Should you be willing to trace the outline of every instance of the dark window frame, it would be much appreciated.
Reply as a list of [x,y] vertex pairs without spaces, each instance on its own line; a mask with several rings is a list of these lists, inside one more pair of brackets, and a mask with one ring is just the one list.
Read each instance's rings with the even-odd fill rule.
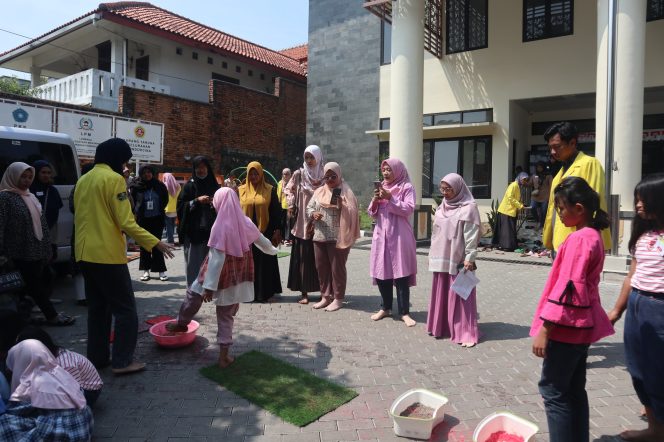
[[527,4],[529,0],[523,0],[522,21],[522,42],[529,42],[561,37],[572,35],[574,34],[574,0],[561,0],[564,1],[568,1],[570,5],[570,29],[568,33],[552,34],[549,28],[551,20],[551,1],[562,1],[560,0],[543,0],[546,2],[545,9],[545,30],[544,35],[536,38],[527,38]]
[[192,59],[194,60],[198,60],[199,56],[199,55],[196,51],[192,52]]
[[450,33],[451,25],[450,27],[451,14],[448,13],[449,9],[449,5],[451,1],[458,1],[456,0],[446,0],[445,7],[445,44],[446,54],[452,54],[488,48],[488,44],[489,34],[488,30],[489,24],[489,9],[488,0],[484,0],[485,6],[485,15],[484,44],[476,47],[469,47],[469,27],[470,29],[469,16],[470,0],[466,0],[465,6],[466,8],[464,15],[464,37],[465,45],[463,49],[455,50],[451,50],[449,45],[450,43]]
[[[647,0],[646,5],[646,21],[648,22],[660,20],[664,19],[664,0]],[[659,6],[659,15],[655,15],[650,13],[652,8],[651,8],[653,1],[657,1]]]
[[[391,65],[391,31],[389,36],[390,38],[389,49],[389,53],[387,54],[386,53],[385,40],[385,28],[389,26],[391,30],[391,24],[381,20],[381,27],[380,34],[381,38],[380,43],[380,65]],[[386,60],[386,55],[388,56]]]
[[[464,141],[471,140],[487,140],[487,150],[486,154],[487,162],[487,192],[488,196],[475,196],[474,189],[470,188],[474,198],[481,199],[491,199],[492,182],[492,172],[493,160],[492,156],[493,146],[493,139],[492,135],[482,135],[478,136],[473,136],[429,139],[423,140],[423,149],[429,149],[429,156],[431,163],[430,168],[433,172],[433,164],[435,164],[435,146],[436,142],[442,142],[457,141],[457,165],[456,172],[463,177],[463,170],[460,170],[464,162],[464,148],[463,150]],[[429,188],[427,193],[422,188],[422,196],[426,198],[433,198],[434,195],[439,196],[436,192],[437,184],[433,180],[433,175],[429,180]]]

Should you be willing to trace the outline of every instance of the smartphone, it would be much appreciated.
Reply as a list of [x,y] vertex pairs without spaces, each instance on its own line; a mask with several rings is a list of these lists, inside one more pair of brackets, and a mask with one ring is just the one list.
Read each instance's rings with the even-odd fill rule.
[[374,181],[373,184],[374,185],[374,189],[379,189],[381,186],[382,182],[380,181]]
[[338,203],[338,199],[341,193],[341,188],[335,188],[334,190],[333,188],[332,195],[330,200],[330,204],[332,205],[336,205]]

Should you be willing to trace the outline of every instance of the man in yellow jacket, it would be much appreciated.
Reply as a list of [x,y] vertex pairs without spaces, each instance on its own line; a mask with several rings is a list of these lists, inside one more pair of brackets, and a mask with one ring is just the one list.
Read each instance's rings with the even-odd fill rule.
[[127,195],[126,184],[122,174],[123,166],[132,156],[131,148],[123,139],[113,138],[102,143],[97,147],[94,168],[79,179],[74,192],[75,220],[75,254],[85,281],[85,290],[88,303],[88,333],[87,356],[98,369],[109,364],[109,343],[112,319],[115,319],[115,336],[112,353],[112,368],[115,375],[141,371],[146,365],[133,360],[138,331],[138,322],[135,300],[126,257],[126,244],[123,232],[135,239],[143,248],[150,250],[156,247],[168,257],[174,257],[170,247],[136,224]]
[[[579,151],[577,147],[578,132],[575,126],[568,122],[561,122],[553,125],[545,132],[544,137],[548,144],[553,158],[562,163],[561,169],[553,179],[542,237],[543,246],[548,249],[557,251],[559,247],[572,232],[577,230],[573,227],[567,227],[558,219],[554,197],[554,190],[563,179],[569,176],[574,176],[582,178],[600,195],[600,208],[606,211],[605,186],[605,176],[603,167],[598,160]],[[611,249],[611,237],[609,229],[605,229],[601,231],[604,246],[606,250]]]

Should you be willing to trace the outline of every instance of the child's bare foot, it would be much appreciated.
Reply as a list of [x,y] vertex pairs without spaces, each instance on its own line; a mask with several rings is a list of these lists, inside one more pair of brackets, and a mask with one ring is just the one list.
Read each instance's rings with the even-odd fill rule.
[[338,299],[335,299],[332,303],[325,308],[325,311],[329,312],[333,312],[338,310],[342,308],[342,301]]
[[412,327],[416,325],[416,321],[413,319],[407,314],[402,316],[402,320],[405,324],[408,327]]
[[231,356],[228,355],[224,357],[220,356],[218,362],[218,366],[223,369],[228,367],[229,366],[234,362],[235,358]]
[[376,313],[370,316],[373,321],[377,321],[387,317],[390,316],[390,310],[385,310],[381,309]]
[[664,434],[658,434],[654,429],[650,427],[644,430],[628,430],[620,433],[620,437],[626,441],[643,442],[658,442],[664,440]]
[[322,297],[320,301],[313,305],[314,310],[315,309],[319,309],[327,307],[332,301],[328,298],[326,297]]
[[309,299],[307,294],[303,294],[302,293],[301,298],[298,302],[299,304],[304,305],[305,305],[309,303]]
[[185,325],[181,325],[176,322],[172,322],[167,324],[166,325],[166,330],[170,332],[186,332],[189,328]]

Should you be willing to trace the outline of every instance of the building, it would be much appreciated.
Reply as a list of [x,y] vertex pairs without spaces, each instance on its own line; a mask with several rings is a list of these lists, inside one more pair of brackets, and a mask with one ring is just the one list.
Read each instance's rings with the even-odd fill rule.
[[[147,3],[137,2],[100,3],[98,8],[38,37],[0,55],[0,67],[30,73],[33,87],[39,87],[41,98],[75,104],[90,105],[98,109],[117,110],[117,90],[122,85],[207,102],[209,80],[215,79],[270,93],[274,91],[274,78],[281,77],[302,83],[306,82],[306,63],[306,47],[304,57],[299,60],[230,35]],[[41,86],[39,77],[45,77],[50,80]]]
[[190,171],[189,159],[200,152],[212,156],[224,172],[251,159],[258,159],[269,164],[273,171],[281,168],[293,152],[304,148],[307,56],[307,45],[275,51],[219,31],[148,3],[128,2],[102,3],[96,9],[0,55],[0,67],[31,73],[32,85],[39,91],[37,97],[49,105],[82,106],[96,112],[118,112],[123,116],[164,123],[164,166],[171,170]]
[[[401,157],[407,165],[425,203],[435,194],[440,177],[454,170],[464,176],[484,212],[489,209],[491,200],[500,198],[518,164],[527,169],[538,159],[549,158],[542,135],[550,123],[562,120],[575,121],[581,130],[581,147],[605,163],[608,104],[607,77],[610,0],[583,1],[563,0],[375,0],[357,1],[310,0],[311,13],[322,8],[337,12],[328,21],[348,14],[342,5],[355,11],[363,7],[375,18],[370,24],[358,15],[344,22],[362,34],[380,35],[380,46],[368,48],[366,42],[359,42],[370,61],[379,56],[379,66],[349,70],[336,84],[352,83],[352,75],[363,81],[370,75],[378,76],[378,115],[367,111],[365,133],[374,135],[373,151],[353,166],[359,170],[375,171],[379,151]],[[626,232],[633,208],[632,190],[643,174],[664,170],[664,59],[660,56],[664,39],[664,0],[616,0],[615,119],[611,166],[612,194],[620,195],[620,210]],[[316,44],[324,39],[311,27],[309,64],[311,72],[330,48]],[[372,188],[370,175],[353,184],[366,197]],[[316,80],[309,83],[309,100],[318,93]],[[355,116],[345,118],[340,112],[337,124],[342,126]],[[340,147],[355,156],[355,145]],[[373,103],[370,87],[363,98]],[[316,135],[308,121],[308,138]],[[309,119],[315,110],[308,108]]]

